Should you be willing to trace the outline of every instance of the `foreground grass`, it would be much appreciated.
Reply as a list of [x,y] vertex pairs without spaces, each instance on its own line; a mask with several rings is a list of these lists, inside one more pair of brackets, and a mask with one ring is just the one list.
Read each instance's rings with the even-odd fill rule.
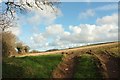
[[19,78],[17,77],[24,78],[51,78],[52,74],[51,74],[53,70],[58,65],[61,60],[62,55],[58,54],[54,55],[56,54],[52,55],[36,56],[27,57],[15,58],[4,58],[3,61],[2,68],[3,66],[2,72],[3,72],[2,74],[3,78]]
[[101,78],[102,77],[98,69],[92,56],[87,54],[85,54],[81,56],[82,57],[78,59],[78,63],[76,69],[76,71],[74,75],[74,78],[79,78],[77,79],[82,78]]

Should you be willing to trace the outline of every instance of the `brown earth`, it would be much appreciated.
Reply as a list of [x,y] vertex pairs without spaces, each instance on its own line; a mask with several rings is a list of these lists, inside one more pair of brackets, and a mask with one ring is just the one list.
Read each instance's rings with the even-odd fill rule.
[[75,66],[76,66],[76,55],[74,55],[73,51],[72,53],[68,54],[70,53],[64,53],[64,58],[63,56],[62,61],[53,72],[53,75],[52,73],[54,79],[55,78],[73,78]]

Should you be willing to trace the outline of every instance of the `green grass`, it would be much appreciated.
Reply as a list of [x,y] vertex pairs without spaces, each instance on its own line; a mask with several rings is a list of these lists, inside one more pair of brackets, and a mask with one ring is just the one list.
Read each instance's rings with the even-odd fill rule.
[[82,57],[78,59],[78,61],[75,74],[74,73],[74,78],[101,78],[102,77],[98,69],[92,56],[87,54],[85,54],[81,56]]
[[51,78],[53,69],[55,69],[55,68],[59,63],[61,60],[62,55],[61,55],[55,54],[57,55],[52,55],[36,56],[29,57],[13,58],[4,58],[3,61],[2,65],[3,69],[2,68],[3,72],[2,70],[3,73],[2,74],[3,78],[19,78],[17,77],[24,78]]

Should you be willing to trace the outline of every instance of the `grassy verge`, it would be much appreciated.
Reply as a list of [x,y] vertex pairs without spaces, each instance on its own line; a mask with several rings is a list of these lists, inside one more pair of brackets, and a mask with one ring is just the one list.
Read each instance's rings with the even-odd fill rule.
[[4,58],[3,61],[2,65],[3,69],[2,68],[3,72],[2,70],[3,73],[2,74],[3,78],[19,78],[17,77],[24,78],[50,78],[52,75],[51,74],[53,70],[58,65],[61,60],[62,55],[56,54],[57,55],[53,54],[55,55],[51,55],[37,56],[26,57],[16,58]]
[[78,59],[78,62],[76,67],[76,71],[74,75],[74,78],[101,78],[102,77],[98,69],[92,56],[87,54],[85,54],[81,56],[82,57]]

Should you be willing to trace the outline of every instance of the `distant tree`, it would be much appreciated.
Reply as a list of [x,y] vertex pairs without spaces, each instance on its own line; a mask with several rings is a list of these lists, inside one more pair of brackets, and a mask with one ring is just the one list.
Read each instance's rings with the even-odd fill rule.
[[19,53],[23,53],[23,49],[24,51],[23,47],[23,43],[19,42],[20,43],[16,43],[16,48],[18,52]]
[[49,49],[51,50],[47,50],[46,52],[57,51],[60,49]]
[[28,53],[30,48],[29,46],[24,46],[24,49],[26,53]]
[[25,45],[21,42],[17,42],[19,43],[16,43],[16,48],[19,54],[20,53],[28,53],[30,48],[29,46]]
[[15,48],[15,46],[16,36],[14,35],[10,32],[2,32],[1,31],[0,36],[2,35],[1,40],[0,38],[0,42],[2,42],[2,55],[5,56],[10,56],[15,54],[16,53]]

